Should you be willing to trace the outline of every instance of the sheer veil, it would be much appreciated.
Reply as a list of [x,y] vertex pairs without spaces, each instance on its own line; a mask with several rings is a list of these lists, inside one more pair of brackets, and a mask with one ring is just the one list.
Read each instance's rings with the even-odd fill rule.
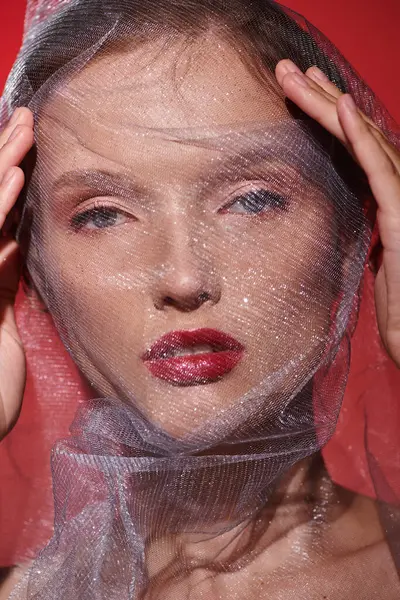
[[[14,564],[34,559],[33,565],[13,594],[12,599],[173,599],[227,597],[244,598],[221,578],[248,570],[253,597],[261,573],[251,568],[281,538],[293,549],[280,566],[265,570],[265,589],[286,578],[295,581],[299,561],[312,567],[322,557],[351,553],[351,530],[338,542],[329,532],[343,498],[363,496],[376,505],[388,550],[385,560],[400,567],[399,374],[382,349],[375,320],[373,289],[380,251],[374,203],[362,173],[339,144],[283,97],[272,75],[278,60],[290,57],[303,70],[316,63],[399,147],[400,133],[387,111],[335,47],[301,16],[269,0],[145,0],[28,0],[24,43],[9,78],[1,104],[0,123],[3,127],[16,106],[29,106],[35,114],[36,146],[24,165],[28,181],[18,205],[18,234],[27,267],[18,297],[17,316],[28,360],[27,398],[19,424],[1,446],[1,564]],[[182,330],[195,328],[200,328],[198,346],[225,355],[213,364],[219,375],[205,386],[192,358],[186,376],[176,366],[186,338]],[[168,321],[178,302],[168,290],[190,248],[189,268],[200,280],[194,308],[185,296],[175,317]],[[251,91],[243,101],[241,70],[266,92],[265,110]],[[92,196],[118,198],[120,211],[88,204]],[[290,508],[305,486],[308,505],[298,510],[293,526]],[[72,201],[72,170],[79,173],[79,198]],[[146,180],[146,195],[132,184],[132,171]],[[342,575],[331,572],[331,580],[347,592]],[[157,103],[166,107],[165,123],[158,123]],[[211,89],[212,70],[222,73],[215,90]],[[153,107],[141,103],[155,86]],[[181,109],[195,97],[200,109]],[[179,266],[169,269],[166,248]],[[307,597],[293,585],[292,599]],[[304,481],[292,494],[290,481]],[[64,187],[59,199],[55,190],[61,179]],[[308,474],[317,472],[314,488]],[[155,308],[146,303],[148,289]],[[126,207],[135,205],[135,220]],[[175,119],[175,100],[182,122]]]

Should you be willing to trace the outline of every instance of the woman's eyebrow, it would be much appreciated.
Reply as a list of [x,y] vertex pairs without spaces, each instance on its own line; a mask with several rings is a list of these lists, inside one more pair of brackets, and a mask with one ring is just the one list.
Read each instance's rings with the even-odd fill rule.
[[241,147],[237,147],[235,151],[229,153],[221,159],[221,164],[225,169],[230,170],[230,169],[235,170],[240,167],[245,167],[258,161],[263,160],[276,159],[276,152],[271,144],[259,141],[244,145]]
[[254,140],[232,149],[231,147],[225,154],[224,152],[216,159],[213,162],[212,168],[208,174],[206,183],[216,179],[228,179],[232,182],[243,177],[244,172],[250,172],[254,169],[258,169],[261,164],[275,170],[285,168],[290,168],[301,171],[305,171],[303,163],[305,159],[301,154],[288,150],[276,145],[273,140]]
[[120,173],[111,173],[107,171],[96,169],[78,169],[65,172],[55,181],[52,187],[52,192],[56,193],[69,188],[89,188],[102,191],[106,190],[113,193],[139,192],[143,192],[135,182],[130,178]]
[[[296,164],[303,161],[301,155],[303,152],[310,151],[313,145],[308,137],[303,130],[298,127],[289,126],[285,123],[268,128],[249,131],[239,132],[220,137],[215,140],[222,152],[223,162],[234,167],[239,164],[244,164],[258,160],[278,160],[283,161],[288,160],[292,163]],[[202,144],[207,144],[206,140]]]

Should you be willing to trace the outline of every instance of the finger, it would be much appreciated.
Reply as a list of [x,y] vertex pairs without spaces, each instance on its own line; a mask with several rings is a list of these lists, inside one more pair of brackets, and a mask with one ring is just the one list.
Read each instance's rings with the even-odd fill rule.
[[[375,125],[372,126],[370,126],[370,132],[378,142],[384,150],[391,160],[393,164],[396,168],[400,175],[400,155],[397,149],[393,147],[379,128]],[[370,125],[370,120],[364,116],[364,120],[366,120]]]
[[0,364],[0,440],[13,425],[18,417],[21,405],[25,381],[25,359],[22,345],[15,319],[14,306],[15,298],[18,288],[20,269],[20,258],[17,244],[14,240],[1,239],[0,244],[0,264],[1,268],[0,287],[0,337],[1,341]]
[[315,82],[319,86],[326,92],[331,96],[337,99],[342,95],[342,93],[333,82],[330,81],[323,71],[316,66],[312,66],[306,71],[305,75]]
[[[336,100],[336,96],[331,94],[322,87],[318,82],[307,76],[307,74],[303,74],[301,70],[289,59],[284,60],[279,62],[276,68],[276,76],[279,84],[282,86],[285,76],[289,74],[293,74],[297,75],[301,78],[313,89],[327,99],[333,102]],[[336,91],[338,89],[332,84]]]
[[33,144],[34,138],[32,127],[25,125],[17,125],[6,144],[0,149],[0,181],[2,180],[5,174],[11,167],[19,165]]
[[[1,270],[0,283],[0,338],[2,338],[4,333],[18,345],[21,344],[18,329],[16,324],[14,308],[15,299],[19,285],[21,269],[21,259],[18,245],[15,240],[8,238],[4,238],[0,240],[0,266]],[[1,385],[5,384],[2,380]]]
[[17,125],[25,125],[33,129],[34,124],[34,120],[32,112],[27,108],[21,107],[16,109],[10,120],[5,128],[0,135],[0,148],[7,142],[11,134]]
[[25,178],[22,170],[18,167],[11,167],[6,173],[0,185],[0,229],[2,228],[9,212],[15,203],[23,187]]
[[[316,65],[306,70],[306,76],[310,78],[326,92],[337,99],[339,99],[343,94]],[[386,139],[384,135],[376,124],[358,108],[359,113],[366,122],[375,130],[373,133],[381,142],[387,152],[391,154],[394,150]]]
[[275,75],[279,84],[282,86],[283,78],[289,73],[296,73],[301,76],[303,74],[299,67],[289,59],[284,59],[279,61],[275,69]]
[[[281,83],[285,74],[292,73],[296,73],[299,75],[307,78],[307,82],[313,89],[322,93],[329,99],[339,99],[343,94],[332,81],[331,82],[324,72],[315,65],[309,68],[303,76],[302,72],[291,60],[286,59],[277,64],[277,75],[279,83]],[[360,114],[384,139],[384,137],[378,126],[358,108]]]
[[[368,125],[360,115],[354,102],[350,95],[346,94],[338,100],[337,109],[338,117],[349,144],[356,158],[368,177],[369,184],[380,209],[391,221],[394,227],[397,222],[399,226],[399,234],[397,238],[398,247],[400,247],[400,177],[396,166]],[[386,248],[385,240],[382,240]]]
[[281,84],[283,90],[288,98],[294,102],[302,110],[340,140],[344,145],[348,146],[346,137],[340,124],[336,108],[336,99],[331,97],[325,92],[314,89],[313,85],[309,83],[310,80],[303,75],[298,75],[297,73],[289,72],[283,78]]
[[[307,114],[314,119],[341,141],[351,154],[354,154],[341,125],[337,112],[336,104],[342,95],[338,98],[334,98],[309,78],[302,74],[300,70],[290,61],[281,61],[277,67],[277,75],[285,94],[303,110]],[[371,133],[382,147],[400,174],[400,155],[397,151],[388,141],[376,125],[358,109],[357,109],[360,116],[369,126]]]

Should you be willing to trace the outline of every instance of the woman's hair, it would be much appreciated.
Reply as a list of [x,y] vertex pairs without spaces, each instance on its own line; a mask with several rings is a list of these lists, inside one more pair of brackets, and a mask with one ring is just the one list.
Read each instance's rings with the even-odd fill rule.
[[[341,90],[345,91],[345,83],[335,65],[319,48],[308,31],[295,22],[280,6],[269,0],[88,0],[84,2],[73,2],[35,31],[23,52],[24,74],[29,81],[29,93],[31,97],[57,73],[70,63],[78,59],[98,44],[97,52],[122,51],[134,42],[146,41],[163,37],[172,41],[185,36],[190,41],[210,30],[215,30],[246,50],[244,60],[251,60],[260,73],[266,69],[272,71],[280,59],[289,58],[295,61],[303,71],[316,63]],[[21,90],[17,84],[12,105],[26,105],[31,98],[20,96]],[[87,16],[90,11],[90,30],[87,26]],[[271,26],[274,32],[274,40],[270,36]]]

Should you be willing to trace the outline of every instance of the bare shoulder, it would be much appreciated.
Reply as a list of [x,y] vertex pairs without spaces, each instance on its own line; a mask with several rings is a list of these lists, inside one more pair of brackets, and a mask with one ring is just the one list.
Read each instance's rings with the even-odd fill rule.
[[[374,500],[353,494],[345,510],[341,511],[335,519],[318,526],[310,522],[292,530],[279,544],[275,544],[259,557],[254,569],[260,587],[258,595],[248,596],[253,597],[284,600],[319,600],[323,598],[330,600],[350,600],[361,597],[365,600],[397,600],[400,596],[400,581],[385,534],[382,529],[377,505]],[[268,572],[268,566],[278,559],[280,553],[284,559],[278,567]],[[298,548],[303,549],[299,554]]]

